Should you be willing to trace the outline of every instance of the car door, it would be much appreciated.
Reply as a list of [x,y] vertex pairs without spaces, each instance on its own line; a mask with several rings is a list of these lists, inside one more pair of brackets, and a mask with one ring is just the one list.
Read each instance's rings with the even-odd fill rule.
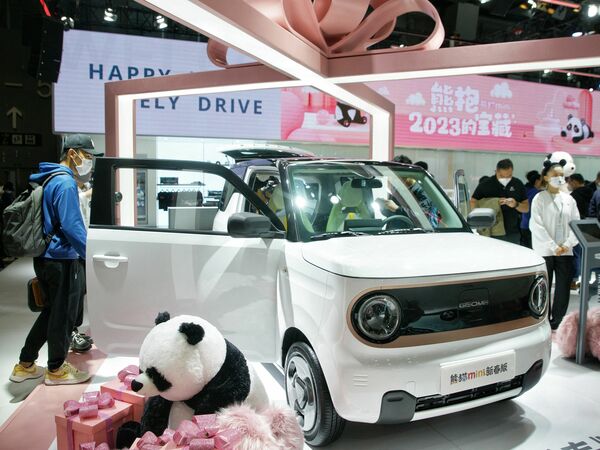
[[455,172],[454,179],[454,202],[456,207],[459,211],[465,220],[466,220],[470,211],[470,194],[467,180],[463,169],[459,169]]
[[91,330],[98,347],[111,354],[136,355],[158,312],[167,310],[172,316],[183,314],[200,316],[213,324],[252,361],[274,361],[278,344],[276,283],[278,271],[282,265],[285,241],[283,232],[272,238],[234,238],[225,231],[213,231],[213,224],[216,207],[202,207],[203,192],[222,190],[226,183],[272,220],[274,227],[283,228],[282,224],[266,205],[230,170],[220,165],[187,161],[143,160],[103,158],[96,161],[91,219],[87,247],[87,270],[88,304]]

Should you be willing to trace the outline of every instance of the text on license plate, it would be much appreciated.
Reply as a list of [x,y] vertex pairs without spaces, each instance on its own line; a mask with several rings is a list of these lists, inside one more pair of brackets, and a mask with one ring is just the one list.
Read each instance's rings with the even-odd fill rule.
[[440,368],[441,376],[441,394],[443,395],[458,392],[509,380],[515,377],[515,369],[516,359],[514,350],[484,357],[461,361],[441,364]]

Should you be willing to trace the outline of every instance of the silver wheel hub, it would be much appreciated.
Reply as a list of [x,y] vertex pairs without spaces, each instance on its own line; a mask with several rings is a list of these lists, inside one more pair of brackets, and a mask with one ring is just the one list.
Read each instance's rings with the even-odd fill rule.
[[289,361],[286,370],[286,388],[289,404],[295,412],[303,431],[308,431],[314,428],[317,418],[317,407],[315,389],[315,385],[312,373],[306,360],[298,355],[294,355]]

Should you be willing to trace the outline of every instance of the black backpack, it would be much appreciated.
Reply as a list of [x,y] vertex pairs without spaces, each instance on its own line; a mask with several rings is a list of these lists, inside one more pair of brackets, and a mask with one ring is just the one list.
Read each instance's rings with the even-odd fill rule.
[[60,175],[68,175],[68,172],[55,172],[48,176],[41,185],[37,185],[32,191],[23,191],[4,211],[2,215],[3,221],[2,243],[5,254],[12,257],[39,256],[43,254],[55,233],[53,232],[48,235],[44,235],[43,222],[43,194],[45,185],[54,177]]

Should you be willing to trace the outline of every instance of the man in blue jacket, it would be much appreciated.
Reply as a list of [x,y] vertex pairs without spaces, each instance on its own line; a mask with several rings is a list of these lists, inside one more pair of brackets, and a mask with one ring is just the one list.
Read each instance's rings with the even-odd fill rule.
[[[9,380],[16,382],[37,378],[45,374],[45,384],[50,385],[79,384],[89,380],[90,374],[79,370],[65,360],[71,343],[71,335],[79,310],[85,287],[85,273],[83,264],[86,254],[86,239],[87,235],[79,205],[79,199],[77,185],[88,181],[91,175],[94,156],[102,154],[94,146],[90,136],[75,134],[67,137],[64,142],[60,164],[50,163],[40,163],[40,172],[29,177],[31,182],[42,184],[50,174],[61,172],[47,183],[44,189],[43,201],[44,233],[53,237],[44,254],[34,259],[34,270],[46,293],[49,306],[41,312],[29,333],[20,354],[19,363],[15,365]],[[35,364],[41,347],[48,342],[48,365],[46,371]]]

